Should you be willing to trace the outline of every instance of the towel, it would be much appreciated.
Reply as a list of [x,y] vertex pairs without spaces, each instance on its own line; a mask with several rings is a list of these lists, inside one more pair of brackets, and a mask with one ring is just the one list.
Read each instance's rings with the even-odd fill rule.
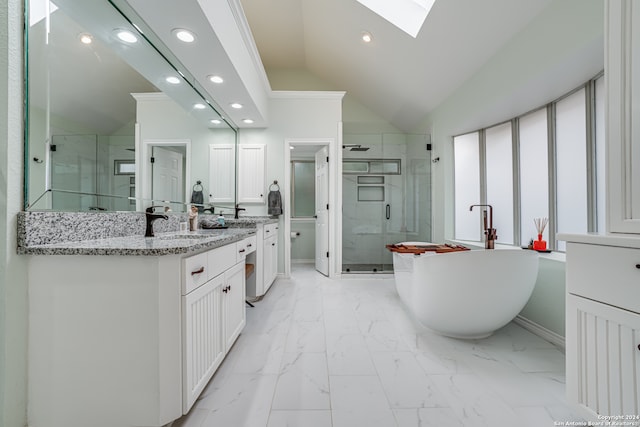
[[270,191],[268,195],[268,214],[273,216],[277,216],[282,214],[282,201],[280,192],[277,190],[273,191]]
[[[200,190],[193,190],[192,192],[191,199],[191,203],[193,204],[202,205],[204,201],[204,196],[202,191]],[[198,213],[202,213],[204,209],[204,206],[198,206]]]

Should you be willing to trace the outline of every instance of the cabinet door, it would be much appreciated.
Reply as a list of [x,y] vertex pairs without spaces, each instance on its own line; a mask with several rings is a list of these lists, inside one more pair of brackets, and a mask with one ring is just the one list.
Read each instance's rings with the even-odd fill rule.
[[209,195],[208,201],[211,203],[234,203],[235,199],[235,145],[231,144],[210,144],[209,149],[209,183],[208,187]]
[[183,297],[183,413],[187,413],[212,376],[224,357],[225,351],[222,334],[221,288],[224,283],[224,275],[220,275],[209,281],[197,289]]
[[634,313],[570,294],[567,296],[566,363],[567,398],[586,419],[597,419],[597,415],[633,415],[639,413],[640,403],[640,314]]
[[607,117],[607,143],[608,165],[607,179],[608,213],[608,231],[624,233],[640,233],[640,120],[637,109],[640,104],[640,4],[635,0],[620,0],[606,2],[605,41],[605,75],[607,91],[606,113]]
[[225,274],[225,283],[222,289],[223,294],[224,314],[225,346],[227,352],[231,347],[246,324],[245,305],[245,262],[240,262],[230,269]]
[[263,144],[242,144],[238,146],[238,175],[237,179],[238,185],[238,203],[265,203],[265,160],[266,146]]

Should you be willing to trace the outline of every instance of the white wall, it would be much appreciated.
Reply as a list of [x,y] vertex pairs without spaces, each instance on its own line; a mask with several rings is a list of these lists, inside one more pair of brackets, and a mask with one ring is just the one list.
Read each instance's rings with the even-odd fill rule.
[[0,223],[0,425],[4,427],[22,427],[26,424],[27,350],[27,280],[26,257],[16,255],[16,220],[17,214],[22,208],[22,192],[23,186],[22,111],[22,2],[17,0],[0,1],[0,141]]
[[[331,139],[334,143],[333,151],[338,153],[337,147],[341,142],[340,124],[342,119],[342,99],[343,93],[329,92],[273,92],[269,105],[269,127],[264,129],[241,129],[239,133],[239,144],[266,144],[266,167],[265,171],[267,190],[270,183],[276,180],[280,183],[284,183],[285,171],[291,165],[285,164],[284,155],[285,140],[297,139],[301,140],[318,139]],[[284,270],[284,226],[282,215],[280,220],[279,251],[279,265],[278,270],[281,274]],[[245,215],[267,215],[267,204],[241,204],[246,210]],[[342,212],[337,205],[331,220],[337,223],[342,220],[338,212]],[[284,197],[289,197],[289,189],[281,187],[280,191],[284,202]],[[340,156],[335,162],[341,162]]]
[[[552,101],[593,77],[604,68],[604,6],[601,0],[556,0],[546,9],[526,28],[509,42],[470,79],[431,113],[417,129],[415,133],[431,133],[434,146],[433,157],[440,157],[441,161],[432,167],[433,187],[433,240],[438,241],[453,238],[454,205],[453,160],[453,136],[488,126],[524,113]],[[537,286],[529,305],[525,308],[528,318],[560,334],[564,332],[564,316],[562,312],[551,325],[545,314],[545,305],[552,301],[561,301],[564,297],[564,287],[557,283],[562,274],[554,264],[552,273],[542,270],[540,277],[553,277],[558,286],[552,288]]]

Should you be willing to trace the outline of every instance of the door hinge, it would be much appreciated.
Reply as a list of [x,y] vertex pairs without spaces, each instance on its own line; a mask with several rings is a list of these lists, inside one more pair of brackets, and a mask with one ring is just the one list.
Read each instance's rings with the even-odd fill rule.
[[432,149],[432,145],[433,144],[430,143],[426,144],[426,149],[427,151],[431,151]]
[[326,252],[326,257],[329,258],[329,252]]
[[151,157],[150,160],[151,163],[155,163],[155,157]]

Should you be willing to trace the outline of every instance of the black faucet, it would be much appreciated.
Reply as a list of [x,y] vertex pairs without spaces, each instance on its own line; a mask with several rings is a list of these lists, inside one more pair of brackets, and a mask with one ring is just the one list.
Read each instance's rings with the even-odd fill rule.
[[153,222],[158,219],[168,220],[168,216],[164,214],[157,214],[153,212],[156,207],[165,207],[163,206],[150,206],[145,210],[146,228],[145,233],[145,237],[154,237],[153,228]]
[[238,203],[235,206],[235,210],[234,219],[238,219],[239,217],[239,211],[246,211],[246,209],[244,208],[240,208]]

